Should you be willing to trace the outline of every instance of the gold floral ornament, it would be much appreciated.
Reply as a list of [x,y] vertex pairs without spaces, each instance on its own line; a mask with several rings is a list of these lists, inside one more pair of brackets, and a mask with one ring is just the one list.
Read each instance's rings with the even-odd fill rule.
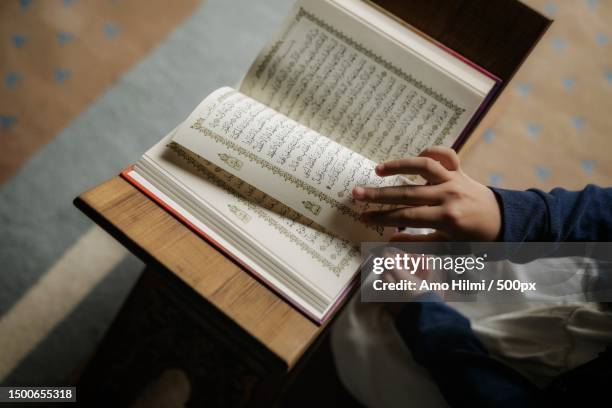
[[243,166],[243,162],[240,160],[232,156],[228,155],[224,153],[220,153],[219,156],[223,162],[227,164],[232,168],[236,170],[240,170]]
[[304,207],[316,216],[317,215],[319,215],[321,208],[321,206],[310,201],[304,201],[302,202],[304,206]]
[[251,216],[237,206],[235,205],[228,205],[229,210],[239,219],[246,224],[247,223],[251,220]]
[[[243,195],[238,192],[234,186],[219,178],[216,174],[194,158],[195,157],[205,162],[205,159],[197,155],[192,156],[186,153],[185,149],[180,147],[177,143],[173,142],[168,145],[176,154],[194,168],[209,181],[222,188],[237,199],[257,216],[284,236],[288,238],[291,243],[295,244],[312,258],[319,262],[335,275],[339,276],[358,252],[357,248],[351,247],[337,264],[332,263],[325,257],[321,255],[320,251],[312,247],[305,241],[288,229],[265,211],[258,205],[246,200]],[[331,240],[328,245],[319,249],[322,251],[327,249],[331,244]],[[347,241],[343,240],[345,246],[351,244]],[[337,257],[331,258],[336,260]]]

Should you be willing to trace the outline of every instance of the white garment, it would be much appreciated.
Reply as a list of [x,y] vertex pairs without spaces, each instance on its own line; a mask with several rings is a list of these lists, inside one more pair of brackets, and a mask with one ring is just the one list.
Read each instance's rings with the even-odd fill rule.
[[415,362],[408,347],[404,344],[394,327],[392,319],[382,305],[373,303],[361,303],[359,293],[352,298],[332,328],[332,349],[340,378],[349,391],[364,405],[370,407],[409,407],[415,405],[419,407],[443,407],[447,406],[435,383],[431,379],[427,371]]
[[[543,385],[559,374],[593,359],[606,345],[612,343],[612,313],[600,311],[596,304],[585,302],[582,292],[583,277],[594,272],[594,263],[586,262],[587,270],[577,270],[585,266],[584,258],[565,258],[561,259],[542,259],[523,266],[500,261],[492,272],[498,278],[511,279],[518,278],[524,281],[537,281],[551,293],[551,287],[574,294],[561,298],[543,293],[531,293],[519,294],[509,302],[452,303],[451,305],[470,318],[475,333],[494,357],[504,361],[539,385]],[[414,361],[409,350],[396,331],[391,318],[380,304],[361,303],[359,293],[349,303],[332,327],[332,347],[339,375],[344,384],[361,403],[370,407],[442,407],[447,405],[429,374]]]

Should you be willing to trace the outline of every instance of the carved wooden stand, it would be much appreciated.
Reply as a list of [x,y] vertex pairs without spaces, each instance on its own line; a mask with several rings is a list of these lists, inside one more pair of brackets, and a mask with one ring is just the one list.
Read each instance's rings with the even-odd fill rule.
[[281,364],[275,364],[269,350],[256,343],[229,341],[223,328],[219,326],[217,312],[199,307],[181,282],[168,283],[160,273],[147,267],[78,385],[79,401],[88,406],[127,406],[139,396],[147,385],[157,378],[167,369],[178,368],[185,372],[191,384],[191,390],[188,406],[193,407],[211,406],[228,407],[257,406],[274,402],[274,397],[267,390],[280,388],[286,368]]

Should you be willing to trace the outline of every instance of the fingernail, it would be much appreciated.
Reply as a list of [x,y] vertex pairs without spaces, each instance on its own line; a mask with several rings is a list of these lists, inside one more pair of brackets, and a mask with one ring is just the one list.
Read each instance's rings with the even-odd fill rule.
[[353,188],[353,197],[356,198],[360,198],[364,195],[365,191],[363,187],[358,186]]
[[379,164],[375,167],[375,171],[378,173],[381,173],[384,169],[384,164]]

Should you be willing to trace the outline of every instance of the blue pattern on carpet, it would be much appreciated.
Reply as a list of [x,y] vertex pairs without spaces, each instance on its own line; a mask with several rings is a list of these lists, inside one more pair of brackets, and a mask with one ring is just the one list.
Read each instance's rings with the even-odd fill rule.
[[[92,224],[72,206],[72,200],[80,193],[114,175],[131,163],[177,124],[210,92],[220,86],[236,84],[264,44],[278,30],[292,3],[280,0],[263,2],[210,0],[200,8],[162,44],[124,76],[52,141],[37,152],[15,176],[0,186],[0,224],[4,226],[0,239],[0,265],[4,266],[0,279],[0,314],[6,313],[16,302]],[[60,325],[71,330],[58,329],[52,334],[56,340],[44,341],[17,369],[12,377],[22,383],[35,382],[48,384],[62,382],[73,367],[53,365],[42,374],[34,367],[47,361],[54,361],[54,355],[62,355],[73,364],[77,359],[68,357],[73,351],[79,358],[94,350],[96,339],[87,334],[98,329],[102,311],[121,303],[126,293],[124,289],[133,283],[137,270],[128,281],[113,281],[116,291],[108,290],[94,301],[86,301]],[[17,119],[12,116],[2,116],[1,127],[10,127]],[[73,350],[76,343],[85,345],[80,351]],[[139,263],[129,262],[136,270]],[[70,76],[62,75],[64,81]]]

